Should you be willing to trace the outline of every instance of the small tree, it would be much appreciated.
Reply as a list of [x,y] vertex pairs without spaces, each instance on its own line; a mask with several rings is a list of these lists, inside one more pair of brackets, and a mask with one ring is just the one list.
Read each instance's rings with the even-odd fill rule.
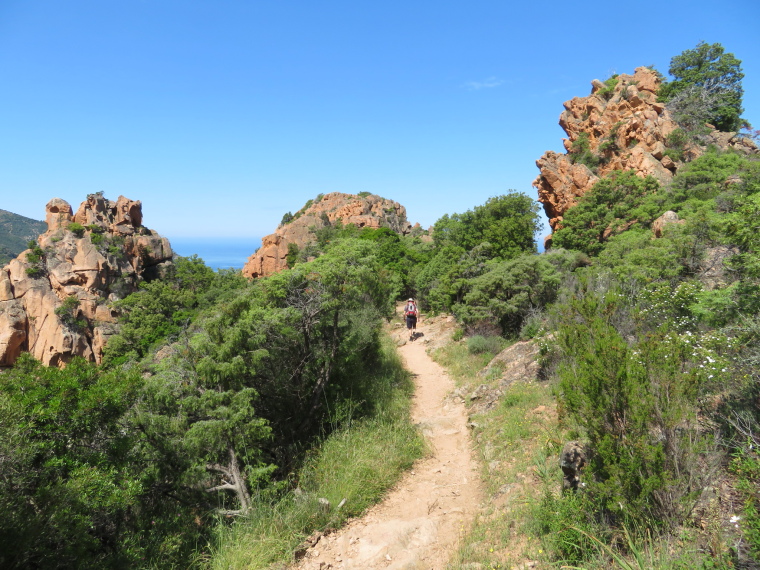
[[738,131],[742,126],[743,122],[741,118],[743,90],[741,83],[744,76],[741,69],[741,61],[731,53],[725,53],[722,45],[718,43],[712,44],[701,42],[694,49],[685,51],[671,59],[669,73],[676,79],[660,88],[660,99],[667,101],[676,121],[690,123],[684,127],[693,129],[695,121],[701,124],[708,121],[721,131]]
[[300,250],[298,244],[292,242],[288,244],[286,259],[287,267],[291,268],[298,262]]

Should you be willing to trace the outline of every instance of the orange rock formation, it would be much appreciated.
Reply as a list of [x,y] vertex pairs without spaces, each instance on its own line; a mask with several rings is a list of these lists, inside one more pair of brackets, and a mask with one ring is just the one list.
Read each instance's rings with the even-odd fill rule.
[[[138,283],[152,273],[158,274],[162,265],[170,262],[173,254],[168,240],[142,226],[141,202],[133,201],[121,196],[115,202],[105,199],[101,194],[89,195],[74,215],[70,204],[56,197],[46,205],[47,232],[38,237],[38,244],[43,253],[37,261],[32,250],[25,251],[0,270],[0,365],[12,365],[22,351],[27,351],[46,365],[61,365],[77,355],[100,363],[106,341],[115,330],[115,314],[109,303],[135,290]],[[75,303],[64,306],[64,300],[75,298]]]
[[[564,103],[565,109],[560,116],[559,123],[569,137],[562,140],[567,154],[547,151],[536,163],[541,172],[532,185],[538,189],[539,200],[543,205],[552,229],[557,229],[565,212],[602,177],[614,170],[632,170],[641,176],[651,175],[663,183],[669,182],[682,163],[673,160],[665,154],[667,136],[679,127],[672,119],[664,104],[656,101],[660,82],[655,71],[645,67],[638,67],[633,75],[620,74],[612,90],[599,80],[592,80],[592,93],[587,97],[577,97]],[[570,152],[583,136],[587,140],[589,150],[601,159],[601,163],[593,171],[584,164],[572,162]],[[746,150],[752,151],[744,140],[732,133],[723,133],[713,130],[709,136],[712,142],[722,148],[747,146]],[[703,148],[692,145],[686,149],[686,159],[693,159],[705,152]]]
[[314,230],[322,228],[340,221],[345,225],[352,224],[360,228],[375,228],[386,227],[398,233],[405,234],[410,232],[412,227],[406,218],[406,209],[398,203],[372,194],[365,197],[335,192],[325,195],[297,215],[295,219],[277,228],[276,232],[262,238],[262,246],[249,258],[242,271],[247,278],[264,277],[281,271],[287,267],[288,244],[293,243],[301,248],[315,241]]

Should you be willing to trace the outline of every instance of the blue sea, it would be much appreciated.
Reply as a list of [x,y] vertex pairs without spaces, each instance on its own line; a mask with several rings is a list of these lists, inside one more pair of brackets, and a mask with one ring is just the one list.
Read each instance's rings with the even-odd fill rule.
[[176,254],[187,257],[196,254],[210,267],[215,270],[220,269],[241,269],[247,260],[261,245],[261,238],[173,238],[169,238],[173,250]]

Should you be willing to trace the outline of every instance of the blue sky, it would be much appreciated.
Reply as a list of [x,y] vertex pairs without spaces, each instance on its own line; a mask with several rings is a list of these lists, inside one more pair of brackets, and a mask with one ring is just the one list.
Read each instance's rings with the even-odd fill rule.
[[563,132],[557,124],[564,100],[589,94],[591,81],[651,64],[665,74],[671,58],[701,41],[721,44],[743,61],[745,118],[760,126],[760,1],[727,0],[719,4],[698,0],[649,3],[584,2],[428,1],[349,2],[344,0],[303,1],[83,0],[0,0],[0,208],[40,220],[46,204],[53,196],[65,199],[75,207],[92,191],[143,200],[144,224],[169,237],[258,237],[272,232],[286,211],[295,211],[319,193],[368,191],[403,203],[411,221],[428,227],[445,213],[463,212],[511,189],[537,197],[531,185],[538,172],[534,162],[547,150],[561,151]]

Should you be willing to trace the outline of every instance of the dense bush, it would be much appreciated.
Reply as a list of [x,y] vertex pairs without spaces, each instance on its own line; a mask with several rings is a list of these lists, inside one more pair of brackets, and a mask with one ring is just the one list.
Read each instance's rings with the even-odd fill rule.
[[[585,283],[582,295],[565,306],[557,340],[564,356],[559,371],[560,400],[569,417],[581,428],[590,445],[588,492],[601,510],[599,515],[610,521],[634,520],[643,525],[678,524],[692,509],[697,491],[710,480],[712,473],[699,458],[709,455],[714,446],[712,435],[698,429],[696,400],[711,383],[713,367],[705,364],[694,349],[690,330],[680,335],[665,324],[630,344],[623,335],[636,325],[626,323],[627,318],[635,321],[635,310],[618,291],[594,292]],[[716,354],[703,356],[708,361],[716,361]]]
[[469,250],[485,242],[489,243],[493,249],[493,256],[506,260],[521,254],[536,251],[534,236],[540,229],[537,204],[526,195],[514,192],[510,194],[489,198],[486,203],[462,214],[445,215],[435,223],[433,230],[433,239],[438,246],[453,245]]
[[161,490],[146,472],[147,465],[140,451],[139,433],[128,426],[129,410],[141,387],[141,379],[136,370],[105,373],[81,360],[74,360],[64,369],[48,368],[23,355],[12,369],[0,374],[0,502],[0,564],[5,568],[117,568],[142,566],[146,559],[161,556],[167,564],[178,563],[189,556],[197,538],[191,512],[172,510],[162,506],[156,509]]
[[75,236],[79,238],[83,237],[86,228],[81,224],[77,222],[73,222],[68,225],[68,230],[72,232]]
[[499,353],[504,346],[504,339],[498,336],[488,336],[477,335],[467,338],[467,349],[472,354],[479,354],[488,353],[495,355]]
[[629,228],[633,225],[650,222],[661,212],[645,201],[645,197],[655,193],[659,188],[659,184],[653,177],[641,178],[631,171],[616,171],[597,182],[591,190],[581,198],[576,206],[567,211],[562,220],[562,227],[553,234],[553,246],[585,252],[589,255],[596,255],[602,250],[604,242],[612,235]]
[[499,326],[500,332],[506,336],[515,336],[520,330],[524,320],[532,309],[545,307],[554,300],[561,280],[560,273],[546,256],[535,256],[525,255],[512,260],[492,265],[486,273],[468,280],[469,290],[464,296],[461,302],[454,304],[453,310],[458,319],[469,329],[477,330],[490,322]]

